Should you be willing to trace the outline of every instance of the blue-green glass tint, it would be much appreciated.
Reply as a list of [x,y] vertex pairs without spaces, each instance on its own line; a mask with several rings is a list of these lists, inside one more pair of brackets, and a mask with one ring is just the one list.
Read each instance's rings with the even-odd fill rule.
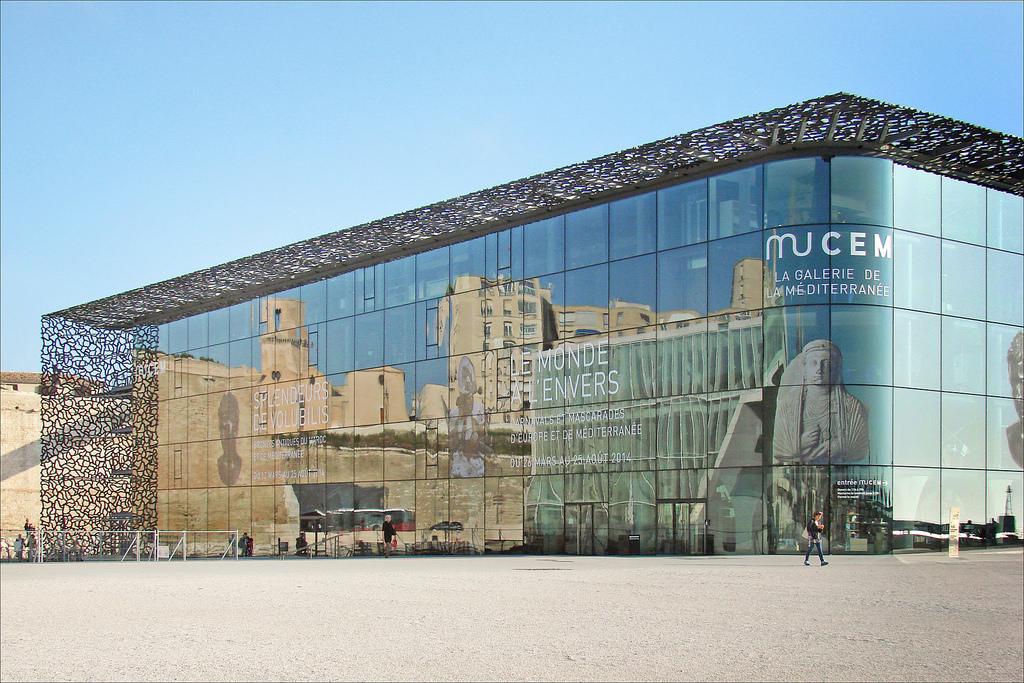
[[330,279],[327,283],[327,320],[353,315],[354,311],[355,286],[354,286],[355,276],[353,272],[348,272]]
[[385,307],[391,307],[410,303],[415,300],[416,273],[416,257],[412,256],[385,263]]
[[707,312],[707,291],[708,273],[707,244],[702,244],[658,253],[658,317],[670,320],[692,317],[703,317]]
[[941,368],[939,363],[941,356],[941,316],[921,312],[899,309],[894,311],[894,373],[893,384],[897,386],[922,388],[939,390],[941,386]]
[[897,521],[914,521],[938,524],[942,522],[942,514],[940,510],[940,469],[894,467],[893,478],[893,518]]
[[765,228],[782,226],[829,222],[829,165],[820,156],[767,163],[764,168],[765,198]]
[[944,241],[942,245],[942,314],[953,315],[981,319],[985,319],[986,269],[985,248]]
[[935,428],[940,422],[941,392],[896,388],[894,392],[893,407],[893,457],[895,465],[907,465],[929,467],[937,467],[940,463],[940,430]]
[[762,225],[763,213],[762,203],[763,187],[763,169],[760,165],[709,178],[709,238],[714,239],[760,230]]
[[886,158],[842,156],[834,158],[831,163],[831,223],[849,223],[890,227],[893,223],[893,163]]
[[989,321],[1018,325],[1024,325],[1024,256],[996,250],[987,250],[987,317]]
[[656,280],[652,276],[656,270],[656,257],[652,253],[644,256],[616,261],[609,264],[610,330],[620,330],[645,327],[652,324],[656,319]]
[[942,466],[960,468],[985,468],[985,398],[981,396],[946,392],[942,394],[941,438],[942,444]]
[[663,250],[707,240],[707,180],[701,180],[657,191],[658,215],[658,249]]
[[565,222],[566,269],[578,268],[604,262],[608,260],[608,205],[600,205],[566,214]]
[[762,258],[762,235],[758,232],[733,237],[710,242],[708,247],[709,263],[708,287],[709,309],[712,313],[728,310],[750,310],[762,308],[764,262]]
[[987,192],[987,212],[988,246],[994,248],[1017,253],[1024,253],[1024,198],[990,189]]
[[986,379],[985,364],[985,340],[986,334],[985,323],[981,322],[950,317],[942,317],[942,391],[966,392],[982,394],[985,390]]
[[942,468],[941,508],[947,515],[951,507],[959,507],[962,522],[975,521],[981,524],[985,519],[985,474],[984,470],[952,469]]
[[1024,330],[1020,327],[988,323],[987,328],[987,385],[986,393],[993,396],[1011,397],[1013,393],[1010,381],[1011,365],[1009,358],[1014,355],[1011,348],[1017,335],[1022,335],[1022,339],[1017,341],[1017,345],[1024,341]]
[[534,223],[524,226],[524,251],[525,277],[533,277],[563,271],[565,266],[564,255],[564,217],[559,216]]
[[942,187],[942,234],[943,238],[980,245],[984,245],[986,241],[986,192],[985,188],[962,181],[944,177],[941,181]]
[[449,280],[449,247],[440,247],[416,255],[416,280],[417,284],[416,299],[421,300],[444,296],[448,288]]
[[849,305],[845,306],[832,306],[831,311],[831,342],[842,351],[843,381],[849,384],[892,384],[892,361],[893,357],[892,328],[892,309],[876,306]]
[[893,168],[894,190],[894,227],[901,229],[936,236],[941,235],[941,176],[897,165]]
[[656,193],[653,192],[610,203],[609,208],[609,253],[612,260],[653,252],[657,247],[657,210]]
[[940,312],[940,305],[942,288],[941,253],[941,241],[937,238],[895,230],[893,247],[894,255],[894,289],[893,298],[895,306],[936,313]]

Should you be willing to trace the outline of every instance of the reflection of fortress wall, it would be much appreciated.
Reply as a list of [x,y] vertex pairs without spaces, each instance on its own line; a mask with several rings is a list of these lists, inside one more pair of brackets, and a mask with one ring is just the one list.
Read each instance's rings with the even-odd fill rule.
[[405,394],[405,371],[392,367],[387,366],[378,368],[349,372],[346,376],[346,383],[333,388],[332,404],[341,407],[338,415],[332,415],[331,427],[344,427],[395,422],[409,419],[407,404]]

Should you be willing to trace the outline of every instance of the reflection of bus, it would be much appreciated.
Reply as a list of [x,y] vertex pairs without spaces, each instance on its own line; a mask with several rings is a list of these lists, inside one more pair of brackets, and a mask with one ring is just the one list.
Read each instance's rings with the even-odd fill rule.
[[413,512],[402,508],[383,509],[365,508],[357,509],[340,509],[328,511],[328,527],[334,529],[359,531],[374,530],[379,530],[383,523],[385,515],[391,515],[391,520],[396,531],[407,531],[415,529],[415,517]]

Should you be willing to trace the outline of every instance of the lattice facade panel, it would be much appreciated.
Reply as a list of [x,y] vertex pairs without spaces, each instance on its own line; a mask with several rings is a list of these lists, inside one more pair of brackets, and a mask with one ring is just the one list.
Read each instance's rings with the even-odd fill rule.
[[42,322],[42,385],[41,484],[43,528],[86,530],[97,528],[154,528],[156,523],[156,482],[157,378],[154,369],[157,328],[144,327],[126,331],[97,328],[54,317],[45,317]]
[[940,116],[842,92],[718,124],[335,232],[58,312],[55,316],[105,327],[128,329],[143,323],[158,324],[281,291],[371,263],[397,258],[436,246],[438,240],[462,239],[579,208],[592,201],[603,201],[662,183],[679,182],[693,176],[721,171],[729,164],[743,164],[789,154],[864,154],[885,157],[906,165],[1019,195],[1024,194],[1024,140]]

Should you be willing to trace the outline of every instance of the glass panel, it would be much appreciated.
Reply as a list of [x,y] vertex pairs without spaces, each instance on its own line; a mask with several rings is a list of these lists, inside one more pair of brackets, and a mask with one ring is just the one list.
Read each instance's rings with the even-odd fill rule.
[[894,384],[899,386],[940,389],[941,368],[940,364],[941,352],[941,316],[896,309],[894,313]]
[[656,320],[656,286],[654,278],[650,277],[656,267],[656,258],[653,254],[609,263],[610,329],[615,330],[643,328],[653,324]]
[[229,318],[230,338],[232,341],[246,339],[250,337],[258,332],[256,323],[253,319],[253,302],[244,302],[230,307],[229,312]]
[[332,319],[352,315],[354,311],[355,286],[354,282],[355,278],[354,273],[350,272],[334,277],[327,281],[327,318]]
[[188,319],[182,319],[171,322],[167,324],[167,345],[168,353],[175,354],[184,352],[189,349],[188,342]]
[[894,230],[894,302],[896,306],[937,313],[940,311],[941,279],[940,256],[941,252],[939,239]]
[[420,300],[444,296],[447,290],[449,281],[449,247],[439,247],[416,255],[416,273],[417,289],[416,298]]
[[942,391],[952,391],[984,394],[985,386],[985,323],[945,317],[942,322]]
[[564,270],[564,217],[560,216],[524,226],[524,237],[525,277],[531,277],[558,272]]
[[1024,467],[1024,406],[1020,397],[1015,400],[1003,398],[987,398],[987,465],[989,469],[1017,470]]
[[565,216],[566,269],[570,269],[604,262],[608,260],[608,205],[602,205],[573,212]]
[[760,230],[762,223],[763,168],[759,165],[753,167],[709,178],[709,200],[710,204],[709,231],[710,240]]
[[707,180],[701,180],[658,191],[657,193],[658,215],[658,249],[663,250],[707,240]]
[[657,246],[656,210],[657,206],[655,192],[613,202],[609,206],[610,236],[610,259],[616,259],[653,252]]
[[416,305],[407,305],[385,310],[384,364],[391,365],[415,361],[416,326]]
[[940,514],[948,524],[950,508],[955,506],[960,508],[960,517],[963,524],[982,523],[986,520],[985,513],[985,471],[971,470],[942,469],[942,489]]
[[881,384],[888,385],[892,383],[892,311],[886,308],[867,306],[832,307],[831,324],[831,339],[833,344],[842,351],[843,377],[846,382],[852,384]]
[[892,227],[893,213],[893,163],[888,159],[858,156],[854,157],[834,157],[831,162],[832,204],[831,209],[831,223],[850,223]]
[[572,324],[563,324],[563,331],[566,338],[600,334],[608,330],[608,266],[603,264],[577,270],[569,271],[565,274],[566,301],[565,312],[572,314]]
[[707,244],[702,244],[664,252],[658,253],[658,307],[659,319],[665,323],[701,317],[707,314]]
[[986,229],[986,191],[983,187],[966,182],[943,177],[941,181],[942,187],[942,234],[944,238],[980,245],[985,245]]
[[209,344],[208,327],[208,315],[204,313],[187,318],[188,330],[188,350],[197,350],[207,346]]
[[1024,333],[1019,328],[988,324],[987,381],[987,394],[997,396],[1024,396]]
[[305,320],[306,324],[312,324],[322,322],[327,320],[327,281],[321,281],[315,283],[304,285],[300,288],[302,300],[305,302]]
[[940,423],[940,393],[933,391],[924,391],[908,389],[894,389],[893,444],[894,464],[936,467],[940,464],[940,432],[934,426]]
[[1024,256],[988,249],[988,277],[987,320],[1017,325],[1024,325]]
[[[1016,472],[989,472],[987,476],[988,497],[987,502],[987,514],[989,519],[997,521],[997,533],[1002,534],[1015,534],[1018,538],[1021,534],[1021,525],[1024,518],[1024,495],[1020,495],[1024,489],[1024,473]],[[1014,529],[1010,529],[1006,518],[1012,516]],[[1001,534],[998,539],[1010,541]]]
[[[464,291],[478,287],[478,278],[484,276],[486,260],[485,256],[486,242],[486,237],[480,237],[475,239],[451,245],[450,250],[451,271],[450,276],[450,283],[455,292]],[[466,276],[475,276],[471,284],[466,280]]]
[[415,296],[416,272],[416,257],[407,257],[395,261],[391,261],[385,264],[385,307],[391,307],[414,302]]
[[327,325],[327,341],[325,345],[326,366],[325,373],[331,374],[347,372],[355,368],[354,349],[354,322],[351,318],[330,321]]
[[360,340],[355,349],[355,368],[370,368],[383,365],[383,312],[379,311],[355,316],[354,338]]
[[813,157],[773,162],[765,165],[765,228],[828,222],[829,216],[829,164],[819,157]]
[[894,188],[894,225],[898,228],[935,236],[940,236],[941,203],[940,198],[940,176],[918,170],[896,165],[893,170]]
[[209,325],[210,345],[221,344],[228,341],[230,337],[229,323],[230,319],[230,309],[224,308],[209,312]]
[[985,468],[985,397],[948,393],[943,393],[942,398],[941,436],[942,440],[942,466],[958,468]]
[[987,192],[988,246],[995,248],[1018,253],[1024,252],[1024,198],[995,190],[989,188]]
[[[942,523],[942,514],[940,510],[940,470],[924,468],[905,468],[895,467],[893,475],[893,500],[894,504],[893,515],[895,521],[919,521],[938,525]],[[940,530],[934,529],[935,534]]]
[[942,310],[943,314],[984,319],[985,315],[986,276],[985,249],[952,242],[942,241]]
[[761,236],[759,232],[727,239],[714,241],[709,244],[708,250],[710,267],[708,289],[709,300],[708,305],[711,313],[729,310],[748,310],[762,308],[764,262],[761,253]]

